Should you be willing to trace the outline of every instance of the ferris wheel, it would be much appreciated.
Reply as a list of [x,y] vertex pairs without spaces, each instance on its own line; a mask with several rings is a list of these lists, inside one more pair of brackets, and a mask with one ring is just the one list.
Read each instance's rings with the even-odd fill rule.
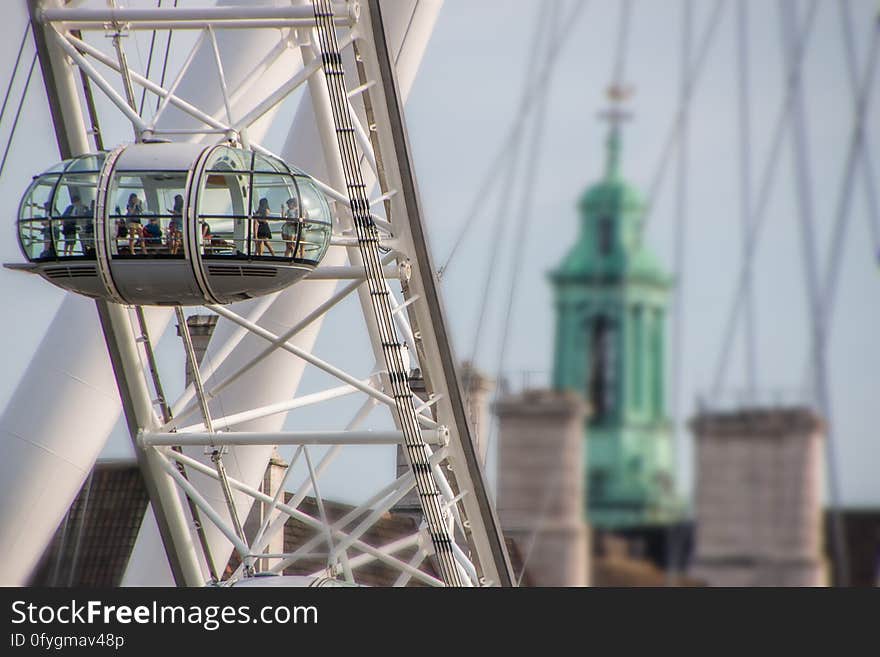
[[[398,572],[396,585],[507,586],[513,583],[507,552],[487,489],[466,412],[424,231],[402,108],[439,7],[437,2],[378,2],[219,3],[216,7],[117,7],[115,3],[29,0],[31,26],[62,162],[49,162],[24,193],[18,209],[18,235],[27,262],[10,265],[70,291],[4,419],[3,463],[4,502],[0,506],[0,544],[20,556],[3,583],[22,584],[92,466],[116,418],[120,404],[151,502],[126,572],[126,583],[163,584],[169,571],[178,586],[254,584],[258,560],[266,574],[282,575],[307,558],[322,563],[316,570],[274,580],[294,586],[322,582],[359,585],[361,569],[377,562]],[[383,449],[399,445],[408,467],[338,517],[328,516],[321,494],[322,476],[338,455],[350,446]],[[316,350],[324,318],[348,298],[356,298],[363,321],[348,327],[346,339],[367,344],[372,367],[354,372]],[[156,357],[156,345],[173,316],[182,336],[178,349],[193,378],[177,400],[166,397],[169,382]],[[414,532],[384,544],[364,541],[365,534],[401,499],[415,493],[422,516]],[[167,46],[161,78],[131,65],[131,37],[147,30]],[[216,329],[201,363],[194,348],[184,307],[216,315]],[[275,446],[290,446],[294,455],[275,496],[261,492],[260,485]],[[296,549],[267,555],[267,547],[290,518],[306,526],[313,535]],[[290,97],[300,104],[278,153],[265,142],[272,118]],[[306,431],[281,430],[290,410],[323,407],[324,427]],[[307,395],[299,392],[306,369],[322,372],[335,385]],[[255,501],[269,508],[257,532],[245,533],[244,520]],[[52,398],[48,412],[25,418],[26,399]],[[334,409],[333,401],[356,396],[361,402],[347,418]],[[369,416],[382,415],[385,430],[362,430]],[[113,123],[131,126],[127,136],[111,142]],[[172,34],[187,45],[169,55]],[[308,495],[317,502],[313,512],[300,505]]]

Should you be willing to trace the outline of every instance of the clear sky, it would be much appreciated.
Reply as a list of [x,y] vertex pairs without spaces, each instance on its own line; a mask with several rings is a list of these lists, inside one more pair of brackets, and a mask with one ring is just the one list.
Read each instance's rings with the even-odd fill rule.
[[[459,357],[471,352],[481,289],[493,240],[502,240],[502,260],[486,317],[485,335],[500,335],[513,240],[528,242],[518,281],[504,368],[514,382],[522,379],[518,372],[534,370],[533,383],[545,382],[551,361],[554,318],[546,273],[558,263],[577,234],[576,198],[603,172],[605,125],[597,118],[611,74],[620,4],[613,0],[592,0],[579,17],[553,71],[546,97],[547,122],[540,157],[528,165],[529,174],[511,183],[517,204],[525,191],[532,207],[525,235],[512,234],[518,214],[512,210],[501,235],[491,235],[497,202],[488,194],[471,232],[443,278],[445,303]],[[549,4],[539,0],[446,0],[406,109],[410,135],[435,264],[445,261],[490,161],[513,122],[529,60],[541,54],[530,49],[537,13]],[[710,387],[740,262],[741,236],[738,165],[736,2],[729,0],[708,52],[691,109],[685,271],[679,285],[683,293],[681,421],[694,412],[695,399]],[[880,320],[880,278],[861,176],[854,193],[829,355],[837,441],[844,501],[853,504],[880,503],[880,487],[875,471],[880,460],[876,415],[880,348],[875,337]],[[760,389],[766,396],[778,390],[801,396],[808,380],[809,324],[790,141],[786,141],[757,256],[756,317]],[[629,104],[634,119],[624,128],[623,173],[646,195],[673,121],[680,84],[681,2],[634,0],[625,79],[636,91]],[[821,270],[825,270],[853,114],[837,3],[821,2],[805,62],[805,103]],[[63,295],[43,280],[4,270],[0,272],[0,293],[10,315],[0,326],[3,349],[0,404],[6,403]],[[752,1],[749,37],[752,83],[753,149],[753,189],[758,189],[784,87],[777,3]],[[13,226],[14,209],[30,177],[57,160],[38,73],[0,187],[8,218],[0,248],[2,262],[21,261]],[[676,173],[673,160],[655,203],[648,231],[648,243],[672,271]],[[0,81],[5,86],[25,20],[18,2],[0,28]],[[859,69],[864,66],[875,0],[852,0]],[[683,490],[690,487],[690,438],[682,425],[679,454]],[[728,389],[743,388],[742,332],[738,336]],[[880,146],[876,122],[880,100],[873,99],[866,142],[876,161]],[[497,368],[497,339],[491,339],[477,357],[478,364],[495,376]],[[695,2],[694,43],[700,42],[713,2]],[[330,321],[321,342],[337,342],[344,324]],[[0,132],[4,145],[9,123],[5,117]]]

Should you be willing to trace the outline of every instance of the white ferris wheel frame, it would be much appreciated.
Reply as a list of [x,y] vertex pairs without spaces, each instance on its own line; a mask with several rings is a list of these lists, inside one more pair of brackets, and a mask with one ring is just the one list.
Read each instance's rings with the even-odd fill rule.
[[[308,84],[330,178],[318,184],[337,204],[331,245],[347,249],[349,266],[318,267],[309,279],[343,281],[335,293],[289,330],[279,335],[258,324],[275,295],[258,302],[246,317],[220,305],[205,308],[239,327],[208,362],[195,369],[195,380],[171,406],[172,421],[161,420],[151,386],[149,339],[137,326],[136,309],[102,301],[97,304],[130,432],[176,583],[196,587],[205,584],[204,562],[193,538],[195,521],[185,508],[183,495],[223,534],[239,555],[241,566],[225,584],[234,582],[256,559],[269,559],[276,574],[325,545],[328,567],[311,575],[331,575],[357,584],[357,569],[377,560],[399,572],[395,585],[406,585],[412,578],[426,585],[443,586],[443,581],[418,568],[433,552],[427,527],[380,547],[365,543],[363,535],[416,485],[413,471],[407,471],[334,522],[327,520],[319,484],[321,475],[346,445],[401,445],[403,432],[358,430],[374,406],[389,406],[397,423],[378,336],[370,316],[363,265],[352,226],[325,79],[313,32],[316,24],[312,6],[133,9],[42,6],[38,0],[28,0],[60,145],[65,158],[90,150],[73,69],[78,68],[131,123],[136,140],[203,135],[265,153],[271,152],[249,138],[248,128],[303,85]],[[404,124],[378,0],[333,3],[340,52],[356,49],[362,78],[347,93],[363,176],[379,185],[369,204],[386,251],[383,274],[397,332],[425,381],[428,393],[416,410],[434,481],[440,491],[455,560],[463,581],[470,586],[508,586],[514,583],[501,531],[487,491],[465,408],[424,234]],[[301,49],[303,65],[245,116],[234,116],[231,108],[244,89],[229,91],[215,32],[241,28],[281,31],[278,52],[293,44]],[[282,350],[339,380],[339,386],[219,417],[210,417],[206,404],[217,393],[277,350]],[[70,32],[166,30],[198,30],[199,38],[169,86],[162,87],[128,67],[121,44],[115,59]],[[291,339],[355,292],[359,295],[376,364],[369,374],[350,372],[294,344]],[[182,446],[228,447],[253,445],[291,445],[297,448],[274,498],[178,450]],[[354,394],[365,395],[365,401],[344,428],[313,432],[235,432],[235,425]],[[247,541],[238,527],[235,504],[229,518],[187,479],[182,469],[200,473],[271,507],[256,535]],[[220,118],[175,94],[204,41],[210,42],[224,107]],[[314,529],[316,535],[291,553],[265,554],[270,539],[291,517]],[[157,112],[146,121],[92,61],[121,76],[126,86],[138,85],[160,99]],[[265,350],[220,382],[212,379],[219,366],[248,333],[264,339]],[[203,124],[201,128],[164,130],[156,124],[171,104]],[[285,504],[282,497],[298,459],[306,461],[308,474]],[[318,518],[297,508],[309,493],[317,499]],[[309,447],[330,447],[317,464],[312,462]],[[408,562],[395,555],[415,546],[416,553]],[[254,76],[269,64],[260,62]]]

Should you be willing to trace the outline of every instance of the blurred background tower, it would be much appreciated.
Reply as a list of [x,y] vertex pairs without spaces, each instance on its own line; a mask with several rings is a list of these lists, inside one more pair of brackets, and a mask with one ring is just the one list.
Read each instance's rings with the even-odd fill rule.
[[584,510],[583,457],[584,450],[583,427],[586,408],[581,398],[574,394],[544,390],[528,390],[520,394],[506,396],[495,404],[499,424],[498,469],[498,514],[505,536],[515,543],[531,586],[585,586],[589,584],[589,540]]
[[588,493],[588,521],[594,530],[622,532],[637,543],[640,531],[657,534],[659,528],[678,522],[681,507],[676,497],[670,422],[665,413],[665,346],[664,327],[671,281],[653,255],[641,244],[640,229],[643,205],[636,190],[624,181],[620,172],[621,140],[620,125],[624,115],[616,105],[607,113],[610,123],[604,179],[585,191],[579,203],[581,224],[579,238],[557,269],[550,274],[555,293],[556,329],[553,386],[558,391],[571,391],[588,402],[593,412],[582,427],[582,436],[589,434],[585,456]]
[[[200,365],[208,347],[209,343],[217,324],[217,315],[192,315],[187,318],[187,324],[191,338],[196,359],[196,362]],[[185,365],[185,384],[188,386],[192,384],[193,378],[193,373],[188,360]],[[178,338],[181,336],[181,328],[178,324],[177,329]]]
[[[283,482],[286,471],[289,466],[275,447],[270,459],[260,486],[261,492],[274,498]],[[273,510],[272,505],[266,502],[256,502],[251,508],[243,527],[246,536],[251,540],[257,535],[266,518],[271,515]],[[271,536],[263,552],[267,554],[278,554],[284,552],[284,532],[279,532]],[[254,565],[257,572],[268,571],[274,562],[268,559],[257,559]]]
[[702,412],[691,422],[696,444],[696,551],[691,571],[692,576],[714,586],[819,586],[827,584],[827,567],[823,556],[822,485],[824,425],[821,419],[806,407],[750,409],[733,412]]
[[490,408],[489,399],[495,388],[495,382],[479,370],[471,362],[467,361],[462,364],[460,371],[461,384],[465,394],[465,400],[468,418],[473,428],[473,434],[477,442],[477,451],[481,462],[485,467],[488,444],[488,436],[490,424]]

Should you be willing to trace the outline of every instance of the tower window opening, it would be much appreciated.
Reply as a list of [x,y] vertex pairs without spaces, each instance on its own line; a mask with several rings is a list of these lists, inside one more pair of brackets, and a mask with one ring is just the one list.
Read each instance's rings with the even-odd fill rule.
[[600,217],[598,224],[598,246],[600,255],[609,255],[613,249],[613,223],[611,217],[607,215]]
[[609,320],[603,316],[599,316],[594,319],[590,328],[590,362],[587,394],[592,407],[594,422],[599,423],[607,420],[613,408],[614,400],[614,370],[613,337]]

